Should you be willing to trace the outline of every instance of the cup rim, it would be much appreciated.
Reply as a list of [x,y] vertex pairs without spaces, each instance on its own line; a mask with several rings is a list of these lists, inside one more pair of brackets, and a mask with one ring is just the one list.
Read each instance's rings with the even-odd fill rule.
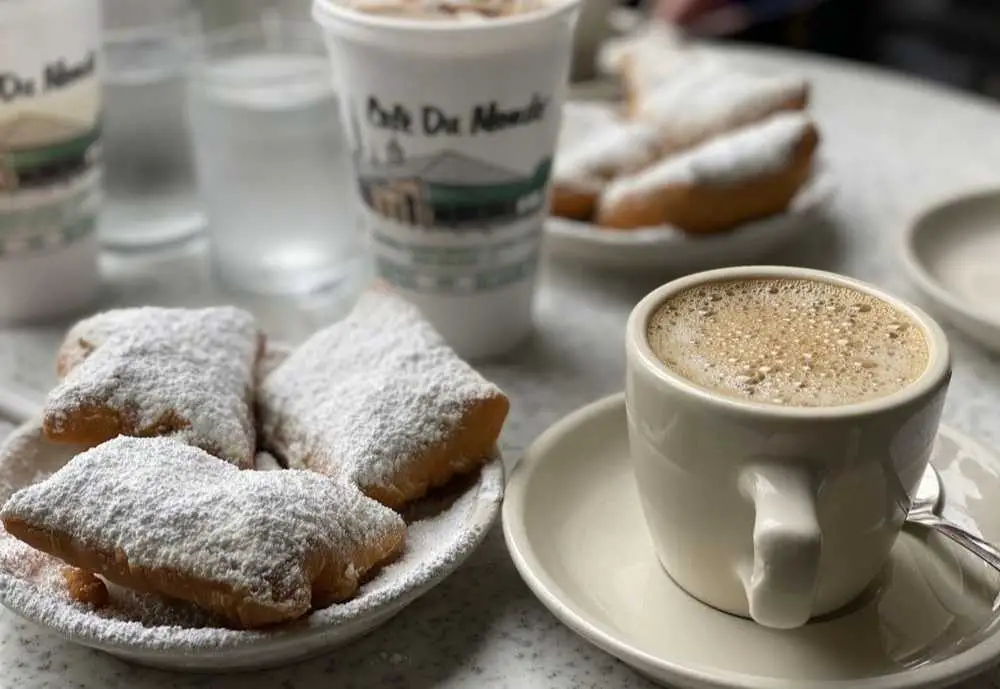
[[[628,362],[628,367],[639,366],[655,377],[658,381],[720,410],[779,419],[831,420],[862,416],[902,406],[930,394],[950,375],[951,367],[949,343],[941,326],[923,310],[868,283],[840,274],[821,270],[783,266],[762,265],[715,269],[696,273],[666,283],[643,297],[631,312],[626,328],[627,347],[637,360]],[[911,318],[922,329],[928,344],[928,362],[926,368],[913,382],[889,395],[844,405],[808,407],[782,406],[730,397],[698,385],[673,372],[657,358],[649,344],[647,334],[648,323],[656,310],[667,298],[689,288],[708,283],[735,280],[746,278],[771,278],[810,279],[855,289],[886,302]]]
[[368,14],[354,10],[334,0],[313,0],[312,13],[315,20],[326,29],[335,23],[361,28],[375,28],[413,33],[443,32],[447,33],[484,34],[519,26],[536,24],[574,11],[582,4],[583,0],[549,0],[550,6],[529,12],[489,20],[478,23],[470,23],[444,19],[424,19],[416,20],[383,15]]
[[246,19],[238,22],[215,28],[208,28],[195,32],[198,38],[204,43],[209,45],[247,38],[254,38],[261,37],[267,39],[269,32],[277,31],[284,36],[294,34],[296,38],[302,37],[322,47],[322,33],[315,23],[307,19],[291,18],[278,15],[266,15],[256,19]]
[[282,43],[290,40],[297,45],[294,49],[286,47],[281,53],[310,59],[315,58],[315,63],[301,69],[296,74],[307,74],[323,80],[329,72],[329,65],[321,32],[314,22],[277,16],[270,16],[255,20],[249,20],[219,28],[197,32],[186,40],[185,63],[186,76],[192,83],[203,84],[218,82],[228,85],[235,83],[258,86],[288,82],[288,74],[220,78],[212,75],[212,66],[220,60],[259,53],[251,48],[241,49],[233,54],[222,58],[211,55],[212,50],[228,47],[239,48],[242,42],[260,40],[265,44],[279,37]]
[[158,38],[168,35],[172,40],[182,40],[195,31],[194,27],[198,18],[196,11],[192,10],[178,12],[176,16],[154,20],[149,22],[116,26],[106,26],[102,28],[101,45],[112,45],[125,44],[137,41],[142,41],[152,36]]

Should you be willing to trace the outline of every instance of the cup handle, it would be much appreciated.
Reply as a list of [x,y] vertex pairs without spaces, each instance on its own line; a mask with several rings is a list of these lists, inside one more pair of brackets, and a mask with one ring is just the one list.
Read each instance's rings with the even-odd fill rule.
[[782,464],[759,464],[747,468],[740,476],[740,490],[754,503],[755,515],[753,535],[754,553],[752,566],[747,566],[740,573],[746,593],[751,617],[759,624],[777,629],[790,629],[804,625],[810,618],[816,591],[821,550],[821,533],[816,514],[814,481],[808,469]]

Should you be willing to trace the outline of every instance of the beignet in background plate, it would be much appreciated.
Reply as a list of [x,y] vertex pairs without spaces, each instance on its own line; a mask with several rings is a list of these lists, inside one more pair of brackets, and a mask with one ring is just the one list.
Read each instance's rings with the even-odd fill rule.
[[669,225],[693,234],[720,232],[746,222],[776,214],[785,210],[812,175],[813,158],[819,143],[819,135],[810,118],[802,113],[783,113],[763,122],[718,138],[674,157],[664,159],[634,175],[617,178],[603,190],[596,221],[601,227],[627,230],[662,225]]

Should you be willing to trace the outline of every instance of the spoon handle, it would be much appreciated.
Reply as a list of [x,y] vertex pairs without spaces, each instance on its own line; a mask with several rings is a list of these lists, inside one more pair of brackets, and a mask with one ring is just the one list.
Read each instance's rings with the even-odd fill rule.
[[997,547],[954,524],[940,517],[920,519],[924,525],[934,529],[977,556],[1000,572],[1000,551]]

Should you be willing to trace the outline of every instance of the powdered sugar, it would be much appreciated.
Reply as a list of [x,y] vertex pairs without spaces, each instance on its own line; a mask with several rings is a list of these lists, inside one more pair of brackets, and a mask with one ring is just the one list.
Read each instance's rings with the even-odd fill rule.
[[98,616],[108,620],[135,621],[146,627],[162,626],[167,627],[200,628],[213,627],[222,628],[226,626],[225,620],[193,604],[152,594],[139,592],[108,582],[108,603],[93,612]]
[[617,179],[608,186],[600,202],[612,206],[631,196],[647,194],[663,188],[678,185],[696,185],[725,186],[734,185],[765,174],[778,172],[789,164],[796,148],[812,125],[810,118],[803,113],[782,113],[763,122],[724,136],[677,156],[665,159],[636,175]]
[[696,68],[723,65],[725,61],[718,54],[687,43],[676,28],[665,22],[648,22],[639,30],[623,37],[610,39],[601,48],[598,58],[601,70],[624,78],[628,95],[638,101],[663,82],[687,73]]
[[121,436],[75,457],[54,475],[13,495],[0,511],[4,520],[15,519],[41,529],[67,534],[86,547],[109,553],[123,553],[131,567],[173,570],[186,577],[220,585],[262,605],[306,611],[311,601],[310,559],[334,554],[337,561],[350,564],[356,551],[371,548],[404,528],[397,514],[361,494],[357,489],[306,471],[242,471],[198,449],[167,438],[132,438]]
[[6,437],[0,445],[0,506],[21,487],[39,482],[54,473],[76,454],[87,448],[70,444],[56,444],[46,441],[41,427],[42,419],[38,417],[18,427]]
[[604,72],[610,74],[620,74],[629,63],[639,63],[659,66],[666,71],[672,69],[675,60],[668,59],[674,54],[684,50],[688,55],[695,50],[687,47],[682,33],[674,26],[666,22],[644,22],[641,26],[626,34],[610,38],[601,45],[597,59],[599,68]]
[[73,422],[74,414],[87,407],[107,406],[125,413],[136,427],[122,429],[130,435],[154,435],[165,418],[177,417],[188,426],[177,432],[175,436],[241,467],[252,467],[254,435],[252,416],[254,369],[259,350],[259,332],[251,315],[232,306],[194,310],[145,307],[107,312],[82,321],[69,331],[63,350],[63,362],[74,365],[61,383],[50,393],[45,408],[47,422],[57,433]]
[[673,154],[729,131],[751,124],[782,110],[804,108],[809,94],[809,83],[800,75],[762,73],[748,70],[734,61],[683,40],[676,30],[662,22],[651,22],[641,30],[620,39],[610,41],[603,47],[599,58],[603,69],[620,77],[625,82],[630,117],[652,125],[660,132],[664,154]]
[[309,468],[331,475],[342,476],[362,486],[388,486],[425,450],[449,437],[462,424],[464,412],[477,401],[502,396],[501,392],[456,355],[410,303],[387,293],[372,291],[363,296],[348,318],[310,337],[261,383],[260,402],[263,437],[271,444],[282,447],[289,463],[308,461]]
[[713,136],[761,119],[781,109],[791,102],[804,99],[807,89],[806,81],[798,77],[782,75],[766,75],[743,72],[728,64],[713,61],[695,63],[653,86],[639,98],[634,113],[635,117],[656,127],[661,133],[669,149],[680,150],[699,143]]
[[592,132],[588,139],[579,141],[575,146],[560,150],[556,158],[553,175],[555,183],[588,191],[599,191],[611,178],[637,171],[653,161],[656,157],[659,138],[656,129],[646,123],[632,123],[616,122]]
[[62,570],[66,565],[58,559],[39,551],[16,539],[0,529],[0,570],[17,578],[34,582],[41,593],[66,601],[71,599]]
[[610,103],[598,100],[569,100],[563,104],[561,121],[557,145],[557,149],[559,153],[577,148],[591,139],[596,134],[615,127],[620,121],[620,117],[614,106]]
[[[34,574],[0,568],[0,601],[15,612],[80,642],[167,666],[212,670],[251,667],[267,662],[273,649],[284,648],[283,654],[305,655],[343,642],[363,632],[409,602],[453,570],[477,547],[497,516],[503,485],[501,462],[496,459],[485,467],[478,481],[440,514],[410,523],[404,555],[362,586],[354,600],[316,611],[293,626],[265,631],[237,631],[219,627],[210,615],[185,604],[109,586],[109,604],[97,612],[50,591],[39,576],[51,576],[62,563],[41,554],[49,566]],[[0,480],[21,486],[26,478],[13,454],[0,452]],[[61,454],[63,448],[44,442],[36,430],[26,429],[23,436],[37,438],[33,455]],[[18,543],[0,528],[0,548],[6,539]]]
[[261,451],[256,454],[255,467],[258,471],[267,471],[280,470],[283,468],[278,460],[271,454],[265,451]]

